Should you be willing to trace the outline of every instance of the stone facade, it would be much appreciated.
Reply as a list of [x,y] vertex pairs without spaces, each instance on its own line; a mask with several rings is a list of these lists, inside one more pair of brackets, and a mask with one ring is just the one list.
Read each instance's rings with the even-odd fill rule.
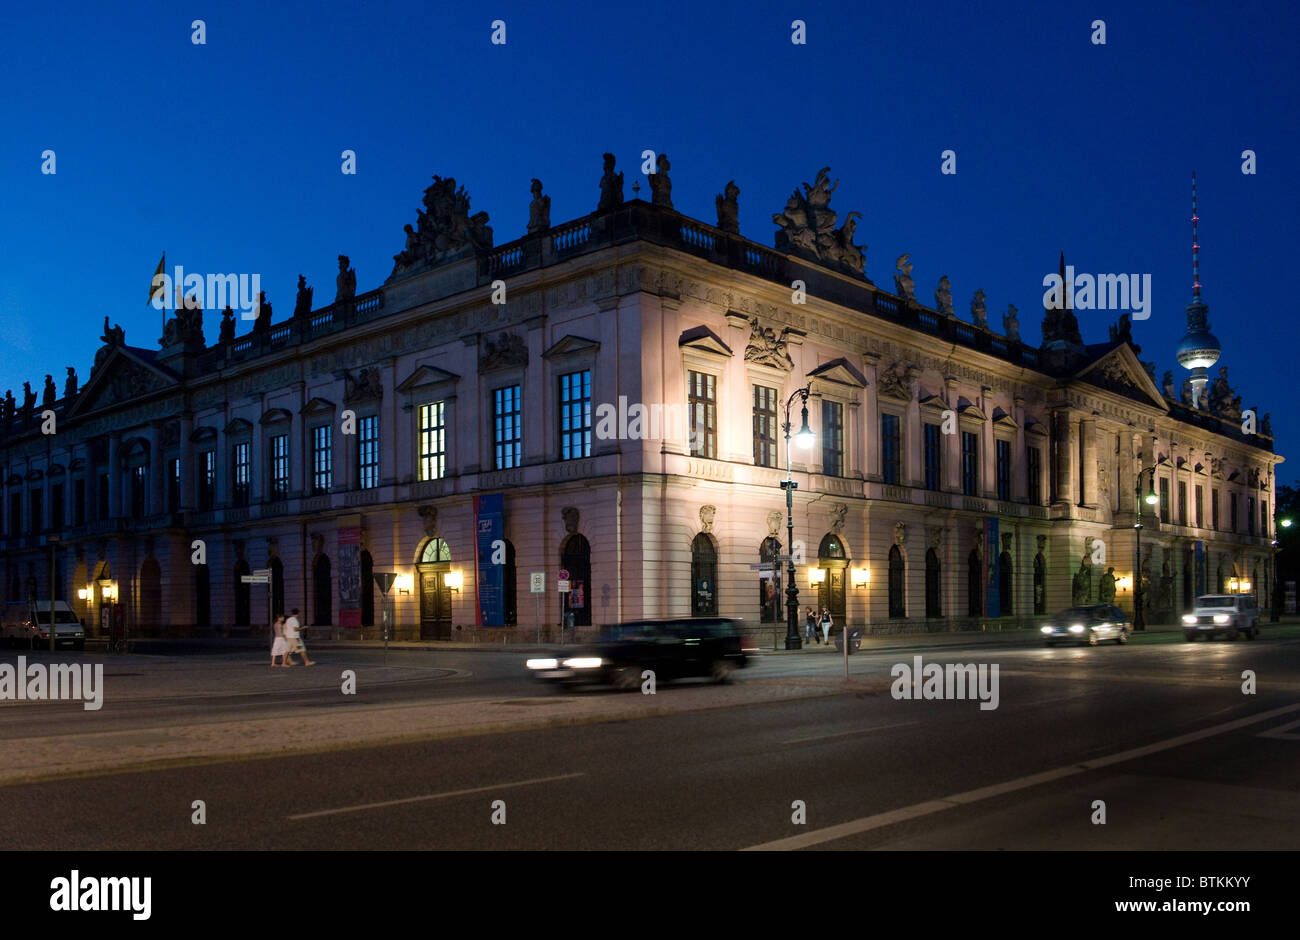
[[[1006,628],[1099,594],[1108,567],[1120,581],[1115,602],[1132,610],[1138,470],[1150,466],[1169,512],[1145,511],[1142,534],[1150,618],[1171,619],[1197,594],[1237,576],[1267,598],[1276,456],[1270,437],[1161,391],[1124,328],[1094,346],[1065,341],[1038,349],[879,288],[863,275],[851,229],[826,231],[821,254],[788,205],[778,251],[638,199],[506,243],[400,257],[384,287],[313,310],[208,347],[192,342],[145,350],[109,329],[88,382],[53,403],[57,433],[42,435],[40,408],[5,409],[1,560],[5,600],[48,596],[51,535],[59,585],[96,629],[111,591],[133,632],[183,634],[265,625],[269,587],[242,587],[241,574],[272,568],[277,607],[302,607],[306,622],[375,635],[383,598],[363,586],[372,571],[401,575],[392,593],[398,637],[459,638],[501,628],[479,623],[476,496],[504,495],[506,620],[528,629],[561,621],[560,568],[582,589],[578,625],[715,610],[758,624],[768,639],[784,633],[783,585],[757,570],[768,538],[785,545],[786,402],[805,385],[814,448],[793,451],[795,549],[800,608],[816,602],[873,631]],[[546,593],[530,594],[530,572],[546,572]],[[432,237],[458,220],[420,220]],[[492,302],[496,281],[505,282],[505,303]],[[442,446],[427,424],[442,417]]]

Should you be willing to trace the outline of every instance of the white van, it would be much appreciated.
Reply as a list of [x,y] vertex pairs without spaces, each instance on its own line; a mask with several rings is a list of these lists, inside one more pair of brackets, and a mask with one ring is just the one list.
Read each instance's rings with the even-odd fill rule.
[[[51,602],[38,600],[28,603],[10,603],[5,606],[0,632],[4,645],[38,649],[49,647]],[[53,601],[56,645],[84,649],[85,631],[74,609],[66,601]]]
[[1194,641],[1198,637],[1211,638],[1217,634],[1222,634],[1234,641],[1240,634],[1252,640],[1259,635],[1259,614],[1253,594],[1203,595],[1197,599],[1194,612],[1183,616],[1183,628],[1186,641]]

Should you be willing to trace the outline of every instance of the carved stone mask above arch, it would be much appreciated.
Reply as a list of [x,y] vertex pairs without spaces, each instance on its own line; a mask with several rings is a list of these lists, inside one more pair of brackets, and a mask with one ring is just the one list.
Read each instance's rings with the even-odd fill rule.
[[561,511],[563,521],[567,533],[574,534],[578,532],[580,520],[580,513],[578,509],[574,507],[564,507]]
[[836,503],[829,508],[830,525],[832,533],[839,534],[843,532],[848,508],[846,504],[840,503]]
[[707,504],[700,507],[699,512],[699,516],[701,524],[701,531],[705,533],[711,533],[713,526],[716,507],[712,505]]

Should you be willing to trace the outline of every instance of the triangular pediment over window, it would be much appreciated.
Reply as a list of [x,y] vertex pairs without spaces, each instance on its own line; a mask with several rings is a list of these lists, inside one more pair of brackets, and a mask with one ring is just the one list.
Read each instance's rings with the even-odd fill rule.
[[304,416],[315,416],[332,413],[335,409],[335,404],[322,398],[314,397],[303,406],[299,413]]
[[1169,406],[1158,388],[1127,343],[1121,343],[1109,351],[1102,354],[1098,359],[1082,368],[1075,377],[1092,385],[1131,399],[1157,407],[1166,412]]
[[1014,429],[1019,427],[1018,424],[1010,414],[1000,407],[995,407],[992,417],[993,423],[1002,427]]
[[734,355],[730,347],[725,343],[711,330],[707,326],[701,325],[684,331],[679,338],[679,347],[692,349],[720,356],[729,357]]
[[860,389],[866,387],[866,379],[853,365],[843,358],[839,358],[826,363],[808,373],[808,378]]
[[1042,422],[1033,417],[1027,416],[1025,423],[1025,430],[1026,434],[1033,435],[1040,437],[1048,437],[1048,430]]
[[250,433],[252,427],[252,423],[242,418],[236,418],[229,422],[225,429],[226,435],[231,436]]
[[928,409],[932,412],[941,412],[949,410],[947,402],[938,394],[926,393],[922,392],[918,403],[921,408]]
[[273,408],[266,411],[259,420],[259,424],[265,426],[292,420],[291,412],[283,408]]
[[598,352],[601,344],[597,341],[573,335],[567,335],[554,344],[541,355],[546,359],[560,358],[577,354]]
[[984,411],[964,397],[959,397],[956,411],[964,418],[969,418],[981,421],[985,421],[987,417]]
[[169,369],[156,363],[152,351],[131,347],[111,347],[75,400],[68,412],[68,416],[87,414],[109,406],[117,406],[134,399],[143,398],[160,391],[165,391],[179,384],[179,377]]
[[421,388],[448,383],[454,383],[459,380],[460,376],[437,367],[426,365],[421,365],[409,376],[396,386],[396,391],[400,393],[409,393]]

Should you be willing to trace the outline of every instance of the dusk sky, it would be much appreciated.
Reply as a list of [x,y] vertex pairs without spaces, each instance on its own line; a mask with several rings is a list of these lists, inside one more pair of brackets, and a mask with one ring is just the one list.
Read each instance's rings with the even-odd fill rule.
[[[1292,405],[1291,354],[1297,347],[1293,253],[1300,244],[1300,179],[1297,175],[1300,7],[1286,3],[967,3],[835,4],[820,2],[593,4],[323,3],[277,11],[272,4],[200,2],[192,4],[7,4],[0,16],[0,55],[5,74],[0,300],[0,394],[53,373],[61,391],[67,364],[87,380],[106,314],[125,329],[127,344],[157,349],[161,316],[145,302],[159,254],[190,272],[259,273],[278,322],[292,313],[297,274],[305,274],[319,308],[333,299],[337,254],[350,255],[361,293],[382,285],[433,173],[456,177],[503,244],[525,234],[531,177],[543,180],[556,225],[596,208],[602,151],[614,152],[630,199],[645,148],[670,154],[675,208],[712,225],[715,194],[733,177],[739,188],[741,234],[769,247],[787,197],[825,165],[840,182],[830,208],[864,213],[856,229],[871,279],[890,290],[897,256],[910,251],[917,297],[929,305],[939,276],[948,274],[960,318],[977,287],[986,290],[990,325],[999,330],[1007,303],[1018,306],[1024,339],[1039,343],[1044,275],[1055,271],[1060,250],[1078,272],[1151,274],[1152,315],[1132,328],[1144,358],[1185,377],[1173,357],[1191,294],[1190,177],[1199,175],[1203,297],[1242,405],[1272,413],[1282,483],[1300,480],[1300,419]],[[1079,311],[1085,342],[1103,342],[1118,312]],[[956,151],[957,175],[940,174],[941,152]],[[506,45],[489,43],[493,19],[506,21]],[[790,43],[794,19],[806,20],[807,45]],[[357,153],[356,175],[339,171],[347,148]],[[206,45],[190,42],[194,19],[206,23]],[[1242,174],[1243,150],[1256,153],[1257,173]],[[220,314],[207,312],[206,334],[215,343]],[[56,174],[40,171],[45,150],[56,152]],[[1105,21],[1106,45],[1090,41],[1097,18]]]

